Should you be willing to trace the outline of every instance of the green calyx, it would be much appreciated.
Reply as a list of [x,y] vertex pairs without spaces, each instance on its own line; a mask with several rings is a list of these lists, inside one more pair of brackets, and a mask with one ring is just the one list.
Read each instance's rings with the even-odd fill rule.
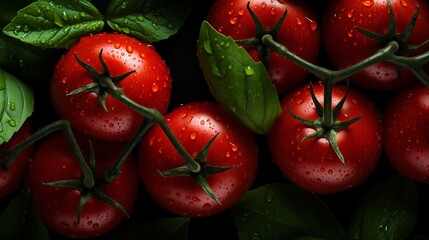
[[233,166],[227,167],[215,166],[209,165],[206,161],[208,151],[211,145],[219,133],[217,133],[202,149],[195,158],[195,161],[199,163],[202,169],[198,172],[194,172],[190,170],[188,166],[185,165],[180,167],[165,171],[161,172],[160,171],[160,175],[164,177],[179,176],[185,176],[192,177],[201,187],[207,194],[219,204],[221,205],[221,203],[215,194],[210,187],[206,179],[210,175],[219,173],[227,171],[235,167]]
[[[339,148],[336,138],[337,133],[342,130],[359,120],[362,117],[360,116],[347,121],[338,121],[338,115],[343,106],[345,101],[347,97],[349,87],[347,83],[347,90],[343,97],[337,105],[331,110],[331,100],[327,105],[325,101],[325,106],[322,106],[316,97],[311,82],[309,86],[311,96],[313,101],[316,108],[317,113],[319,117],[315,120],[310,120],[302,118],[293,113],[290,109],[288,109],[290,114],[294,119],[303,123],[315,129],[317,131],[308,135],[301,139],[301,142],[313,138],[325,138],[328,140],[334,151],[342,163],[345,164],[345,160]],[[332,85],[328,84],[324,84],[325,90],[325,98],[332,98]]]
[[262,38],[263,36],[268,34],[272,36],[274,40],[277,40],[277,36],[283,23],[285,19],[287,14],[287,10],[286,9],[275,25],[272,29],[266,29],[260,20],[253,11],[250,7],[250,1],[247,4],[247,9],[251,16],[256,28],[256,35],[252,38],[241,40],[236,40],[236,44],[241,44],[253,47],[253,48],[257,49],[260,58],[262,63],[267,67],[268,66],[269,56],[272,50],[264,44],[263,45]]
[[78,189],[81,195],[77,211],[77,222],[80,223],[80,219],[81,213],[83,209],[87,202],[91,199],[97,199],[102,201],[115,207],[121,211],[128,219],[129,215],[122,205],[102,192],[101,188],[107,184],[108,184],[103,177],[98,177],[95,172],[96,164],[94,151],[91,142],[89,142],[90,150],[90,155],[89,166],[91,170],[92,175],[95,176],[95,184],[91,187],[87,187],[82,179],[73,179],[61,180],[53,182],[43,183],[48,186],[64,187]]
[[400,33],[396,32],[396,22],[395,17],[393,12],[393,8],[390,0],[387,1],[389,13],[389,24],[387,33],[383,35],[376,33],[357,27],[355,28],[363,34],[378,42],[383,46],[386,46],[390,41],[395,41],[399,44],[399,48],[397,52],[398,55],[403,55],[408,52],[416,50],[428,44],[429,40],[427,40],[422,43],[418,45],[411,45],[407,43],[408,40],[415,26],[419,13],[419,8],[416,6],[415,11],[408,24],[404,31]]
[[117,88],[118,93],[112,93],[105,84],[107,78],[116,85],[117,84],[130,75],[136,71],[134,70],[130,71],[124,74],[117,76],[111,76],[108,68],[102,57],[103,50],[101,48],[99,55],[99,60],[103,68],[103,72],[99,72],[94,68],[80,59],[78,58],[76,54],[74,56],[78,63],[89,73],[94,82],[87,85],[77,89],[69,93],[68,95],[72,95],[77,94],[83,92],[94,92],[98,95],[100,103],[106,112],[108,111],[105,102],[106,99],[109,94],[114,94],[119,95],[123,94],[121,89]]

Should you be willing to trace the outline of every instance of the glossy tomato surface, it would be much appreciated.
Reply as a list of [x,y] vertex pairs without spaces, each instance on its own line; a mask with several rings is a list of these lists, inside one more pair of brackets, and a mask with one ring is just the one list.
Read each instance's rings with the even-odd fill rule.
[[143,183],[149,193],[159,205],[177,214],[193,217],[201,217],[214,215],[231,207],[249,190],[256,176],[258,161],[258,147],[255,142],[251,131],[239,122],[218,105],[210,102],[196,102],[186,104],[175,109],[166,116],[167,123],[186,150],[195,158],[207,143],[217,134],[216,138],[210,147],[206,159],[206,164],[213,166],[226,167],[234,167],[224,172],[214,174],[207,176],[207,182],[219,200],[221,204],[210,198],[191,176],[177,176],[163,177],[158,173],[185,165],[184,161],[173,147],[165,135],[158,126],[153,127],[143,139],[140,146],[138,160],[139,173]]
[[71,121],[72,126],[89,135],[100,139],[112,141],[125,141],[131,138],[143,121],[143,117],[111,96],[108,96],[105,102],[107,110],[106,112],[99,101],[99,96],[94,92],[85,92],[72,95],[67,95],[72,91],[85,86],[93,82],[91,76],[83,67],[79,65],[74,55],[99,71],[103,71],[99,58],[100,51],[104,50],[102,56],[109,70],[111,76],[118,76],[134,70],[136,71],[130,75],[118,84],[127,97],[139,104],[149,108],[154,108],[163,113],[168,109],[171,94],[172,82],[169,69],[165,62],[156,51],[153,45],[140,42],[133,38],[125,35],[114,33],[101,33],[82,38],[60,59],[55,68],[50,86],[52,103],[59,116]]
[[[271,1],[265,0],[255,0],[251,1],[245,0],[230,1],[226,0],[219,0],[214,2],[207,15],[207,21],[222,34],[229,36],[236,40],[248,39],[254,37],[262,37],[257,35],[255,24],[246,6],[248,2],[251,8],[267,30],[272,29],[286,10],[287,14],[278,34],[275,37],[280,43],[284,45],[291,51],[297,55],[309,61],[314,63],[319,55],[320,49],[320,28],[318,23],[318,19],[309,6],[305,2],[294,0]],[[303,82],[309,73],[291,61],[275,52],[269,53],[268,72],[279,93],[282,94]],[[256,48],[245,46],[246,49],[255,60],[261,60]]]
[[429,183],[429,130],[428,126],[429,120],[429,88],[419,83],[405,90],[393,98],[388,104],[384,114],[384,125],[385,129],[384,144],[384,148],[388,158],[397,171],[412,179],[425,183]]
[[[8,169],[4,170],[0,168],[0,198],[4,197],[16,190],[27,174],[28,168],[33,151],[33,146],[30,146],[25,149],[17,156],[12,164]],[[9,141],[2,144],[0,147],[1,150],[8,150],[28,137],[32,134],[32,130],[29,121],[26,121],[19,130],[19,131],[15,133]],[[1,161],[5,162],[6,158]]]
[[[80,214],[80,221],[78,222],[77,214],[79,202],[83,194],[88,194],[87,190],[80,190],[76,188],[67,187],[49,186],[45,184],[70,179],[81,180],[83,176],[77,160],[64,134],[60,133],[48,138],[36,151],[30,166],[27,182],[28,187],[31,192],[36,209],[44,223],[53,231],[63,236],[75,238],[93,238],[109,232],[125,219],[126,215],[117,208],[96,198],[91,198],[84,206]],[[120,175],[110,183],[101,187],[100,191],[121,205],[127,213],[131,213],[137,196],[138,188],[138,179],[133,158],[129,157],[121,168]],[[97,176],[103,176],[106,167],[112,167],[122,150],[123,144],[102,142],[91,140],[95,155]],[[85,158],[89,160],[89,140],[79,139],[79,143]]]
[[[312,192],[320,194],[332,194],[347,190],[363,182],[376,166],[381,155],[382,139],[382,124],[380,112],[368,97],[350,88],[348,96],[338,116],[338,121],[345,121],[362,116],[357,122],[337,132],[336,138],[339,148],[345,159],[344,165],[340,160],[326,138],[313,138],[301,141],[306,136],[315,132],[315,129],[293,118],[289,111],[302,118],[312,120],[316,120],[318,116],[310,94],[309,86],[306,85],[283,97],[282,102],[283,114],[279,117],[268,135],[268,142],[275,163],[289,180],[301,187]],[[347,88],[343,86],[334,86],[332,99],[333,107],[343,98]],[[321,84],[313,85],[316,98],[323,106],[323,88]]]
[[[390,41],[396,39],[387,39],[380,43],[358,31],[357,27],[361,28],[380,35],[386,35],[389,28],[389,13],[387,1],[383,0],[331,0],[327,5],[323,15],[323,34],[322,32],[323,45],[328,59],[337,69],[343,69],[367,58],[383,47]],[[410,71],[396,67],[394,64],[387,62],[380,62],[370,66],[350,77],[351,82],[355,84],[369,89],[380,90],[398,90],[416,81],[415,77]],[[391,0],[392,7],[395,21],[395,32],[399,34],[404,32],[417,8],[419,9],[419,14],[411,33],[405,42],[410,45],[418,45],[429,39],[429,33],[426,28],[429,24],[429,5],[427,1],[404,0]],[[429,45],[414,51],[405,51],[404,47],[400,47],[398,54],[400,55],[413,56],[429,50]],[[400,77],[398,77],[398,69],[400,69]]]

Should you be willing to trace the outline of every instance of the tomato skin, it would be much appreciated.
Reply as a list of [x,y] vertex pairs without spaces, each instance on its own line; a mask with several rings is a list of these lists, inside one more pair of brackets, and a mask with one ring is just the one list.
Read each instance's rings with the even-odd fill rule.
[[429,88],[420,83],[416,83],[394,97],[387,105],[384,114],[384,124],[385,130],[384,143],[384,147],[387,157],[398,172],[417,181],[425,183],[429,183],[429,132],[428,128],[429,118]]
[[[327,6],[323,17],[322,26],[323,30],[322,35],[323,46],[327,56],[330,61],[336,68],[341,69],[345,68],[363,60],[375,53],[383,46],[378,42],[359,32],[356,27],[380,34],[386,34],[389,26],[389,16],[387,2],[378,0],[373,1],[355,0],[331,0]],[[410,85],[417,80],[409,70],[401,69],[401,78],[398,80],[397,69],[394,64],[386,62],[381,62],[370,66],[350,77],[350,81],[355,84],[369,89],[380,90],[398,90]],[[391,0],[396,23],[396,30],[399,34],[403,32],[411,19],[415,11],[415,6],[419,7],[420,11],[414,29],[406,43],[413,45],[418,45],[429,39],[429,33],[426,28],[429,23],[429,4],[425,1],[403,0]],[[429,46],[425,46],[418,50],[407,53],[403,55],[410,56],[417,55],[429,50]]]
[[[37,149],[31,162],[27,182],[27,186],[31,192],[36,209],[43,221],[50,229],[64,236],[75,238],[91,238],[105,234],[111,230],[124,220],[125,216],[119,209],[100,200],[92,198],[85,205],[80,216],[80,223],[77,222],[77,210],[81,195],[80,191],[74,188],[58,187],[43,185],[47,183],[62,180],[82,178],[81,170],[64,134],[60,133],[49,138]],[[102,192],[121,204],[127,212],[131,212],[137,196],[138,188],[138,180],[132,156],[121,166],[121,174],[110,183],[101,188]],[[104,168],[113,166],[122,149],[123,145],[92,140],[96,159],[96,171],[99,176],[103,176]],[[88,141],[81,139],[78,141],[85,158],[89,159],[89,152]]]
[[[295,54],[308,61],[315,63],[320,51],[320,33],[316,16],[306,4],[301,1],[295,0],[277,1],[257,0],[250,1],[251,8],[261,21],[266,29],[272,29],[287,8],[288,13],[277,36],[277,40]],[[221,33],[234,39],[239,40],[255,37],[256,33],[256,28],[251,16],[246,7],[248,0],[239,0],[235,1],[221,0],[217,0],[210,9],[206,19],[211,25]],[[308,76],[308,72],[291,61],[275,52],[271,52],[268,67],[268,72],[279,94],[285,93],[300,84]],[[256,61],[260,60],[256,48],[245,46],[245,48]]]
[[[31,157],[33,153],[33,146],[31,145],[25,149],[17,156],[12,164],[8,170],[4,170],[0,169],[0,198],[4,197],[17,189],[19,185],[25,177],[27,173]],[[12,137],[9,141],[2,144],[0,148],[3,150],[7,150],[18,144],[25,139],[31,135],[32,131],[30,122],[26,121],[16,133]],[[2,161],[6,161],[3,158]]]
[[88,92],[67,96],[70,92],[93,82],[92,78],[78,63],[74,58],[74,54],[101,72],[102,67],[99,61],[99,53],[103,48],[103,58],[107,65],[112,76],[118,76],[133,70],[137,70],[117,85],[123,89],[126,96],[139,104],[150,108],[154,108],[163,113],[168,109],[171,94],[172,82],[168,66],[151,44],[139,42],[135,39],[125,35],[114,33],[101,33],[82,38],[60,59],[55,68],[51,82],[51,96],[54,107],[60,117],[70,120],[73,127],[93,137],[110,141],[126,141],[135,133],[143,121],[143,117],[111,96],[106,98],[107,113],[99,102],[97,94]]
[[[363,116],[358,121],[337,133],[337,141],[339,148],[345,159],[345,165],[341,162],[326,138],[312,138],[301,142],[303,137],[315,132],[313,128],[293,118],[288,109],[297,115],[305,119],[314,120],[318,118],[316,110],[309,91],[309,85],[302,88],[298,88],[284,97],[281,101],[283,113],[277,120],[268,134],[268,144],[275,163],[286,177],[294,183],[305,189],[318,194],[331,194],[347,190],[363,182],[375,167],[381,155],[382,135],[382,125],[381,116],[377,108],[367,97],[350,88],[348,96],[338,117],[339,121],[347,121],[359,116]],[[335,107],[344,95],[347,87],[334,85],[332,102]],[[323,86],[313,84],[314,92],[319,101],[323,106]]]
[[139,174],[149,194],[163,207],[176,214],[193,217],[205,217],[219,213],[232,206],[251,186],[256,175],[259,150],[255,142],[251,131],[214,103],[206,102],[194,102],[178,107],[166,116],[167,123],[186,150],[195,157],[203,147],[215,134],[219,133],[209,149],[206,161],[209,165],[228,167],[235,166],[234,168],[224,172],[207,176],[207,182],[222,204],[220,205],[206,194],[203,190],[190,176],[162,177],[158,171],[164,171],[183,166],[185,162],[176,151],[165,135],[158,126],[154,126],[143,138],[140,147],[138,161]]

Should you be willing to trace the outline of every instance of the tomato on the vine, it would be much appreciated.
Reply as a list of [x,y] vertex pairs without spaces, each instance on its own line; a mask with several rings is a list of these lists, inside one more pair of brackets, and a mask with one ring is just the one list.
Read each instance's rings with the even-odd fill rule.
[[[327,6],[323,18],[322,26],[324,30],[322,34],[323,42],[323,46],[330,61],[336,68],[343,69],[367,58],[376,52],[390,41],[396,40],[399,44],[399,55],[414,56],[429,50],[429,45],[423,46],[414,50],[407,49],[407,47],[420,45],[429,39],[429,33],[426,26],[429,25],[429,5],[427,1],[404,0],[390,0],[394,16],[394,20],[389,16],[389,10],[387,1],[361,0],[331,0]],[[408,70],[398,67],[391,63],[385,61],[370,66],[357,73],[350,77],[350,81],[355,84],[369,89],[382,90],[397,90],[409,85],[416,81],[415,76]],[[418,15],[413,28],[409,35],[405,35],[407,28],[417,8],[419,10]],[[376,40],[359,31],[359,28],[380,35],[381,39]],[[389,29],[389,24],[393,20],[395,29]]]
[[[382,143],[382,123],[381,115],[371,100],[359,92],[350,88],[345,102],[338,115],[338,121],[346,121],[361,116],[358,121],[337,132],[336,139],[339,148],[345,160],[343,165],[327,138],[311,138],[301,141],[304,137],[315,132],[315,129],[294,118],[289,111],[302,118],[315,121],[319,117],[310,93],[308,84],[286,95],[281,102],[283,113],[277,120],[268,134],[268,143],[275,163],[287,178],[304,189],[320,194],[332,194],[349,189],[363,182],[375,167],[381,155]],[[332,108],[340,102],[347,90],[346,86],[334,85],[332,93]],[[320,84],[313,84],[314,95],[323,106],[324,87]]]
[[[259,19],[266,30],[272,30],[284,12],[287,11],[287,15],[278,32],[273,37],[295,54],[306,60],[314,63],[319,55],[320,49],[320,33],[316,16],[305,2],[295,0],[281,1],[253,0],[254,1],[244,0],[233,1],[223,0],[216,0],[209,10],[207,17],[207,21],[222,34],[229,36],[236,40],[241,40],[262,37],[256,35],[264,33],[258,33],[254,22],[246,6],[248,2],[251,9]],[[309,73],[302,68],[286,58],[273,51],[268,51],[268,72],[278,92],[282,94],[303,82]],[[259,44],[260,39],[255,39],[256,46],[242,45],[256,61],[262,60],[258,52]]]
[[139,149],[138,164],[139,173],[143,183],[150,195],[163,207],[177,214],[194,217],[210,216],[226,210],[239,200],[250,188],[256,176],[259,149],[255,142],[252,132],[218,105],[210,102],[194,102],[180,106],[165,116],[167,123],[185,149],[190,153],[192,157],[196,157],[207,143],[217,134],[218,134],[210,146],[206,158],[201,164],[202,170],[208,166],[231,168],[225,171],[213,174],[210,172],[202,173],[201,177],[205,177],[208,184],[221,204],[207,194],[197,182],[195,174],[191,176],[161,176],[159,173],[186,165],[185,163],[159,126],[154,126],[143,138]]
[[[110,231],[125,219],[126,214],[117,207],[95,197],[90,198],[83,206],[78,219],[78,207],[83,195],[92,194],[93,189],[81,189],[72,187],[52,186],[46,184],[66,180],[76,180],[77,183],[82,181],[83,176],[75,154],[64,134],[60,133],[50,137],[37,149],[31,162],[27,180],[27,185],[31,193],[37,211],[44,223],[55,232],[64,236],[76,238],[91,238],[102,235]],[[101,192],[121,205],[128,214],[132,211],[138,192],[138,178],[135,167],[134,159],[131,155],[120,168],[120,174],[111,182],[102,186],[94,186]],[[107,167],[113,167],[121,152],[124,145],[120,143],[104,142],[96,140],[90,140],[95,156],[95,164],[96,180],[104,176]],[[85,138],[78,138],[77,141],[86,160],[90,160],[90,142]]]
[[429,120],[429,88],[419,82],[396,95],[388,102],[383,116],[384,118],[385,135],[384,140],[384,149],[388,158],[397,171],[410,178],[425,183],[429,183],[429,130],[428,126]]
[[[124,92],[127,97],[139,104],[149,108],[154,108],[163,113],[168,110],[172,88],[172,81],[169,69],[165,62],[157,52],[153,45],[141,42],[129,36],[115,33],[101,33],[81,38],[79,42],[72,46],[66,54],[62,56],[55,68],[50,86],[52,102],[55,109],[60,117],[70,120],[73,127],[93,137],[111,141],[125,141],[131,138],[140,126],[143,120],[141,115],[123,104],[118,100],[109,95],[105,100],[106,109],[103,108],[99,94],[95,92],[83,92],[73,95],[67,95],[77,89],[93,83],[93,78],[76,60],[74,55],[103,74],[103,69],[99,57],[102,49],[102,58],[107,66],[109,73],[112,77],[119,76],[134,70],[136,71],[117,84]],[[103,86],[96,90],[103,91]]]
[[[27,173],[28,168],[30,161],[31,156],[33,152],[33,146],[30,146],[25,149],[14,159],[12,164],[8,168],[4,170],[0,168],[0,198],[5,196],[16,190],[24,178]],[[3,150],[8,150],[25,139],[31,135],[32,131],[30,122],[27,120],[15,134],[12,137],[8,142],[3,143],[0,147]],[[1,159],[1,160],[4,165],[10,159]]]

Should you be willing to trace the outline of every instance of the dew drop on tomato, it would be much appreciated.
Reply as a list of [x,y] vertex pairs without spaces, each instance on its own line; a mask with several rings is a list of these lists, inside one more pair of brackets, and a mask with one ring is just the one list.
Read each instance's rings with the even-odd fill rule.
[[364,0],[363,2],[362,0],[362,5],[368,7],[372,7],[374,4],[374,0]]

